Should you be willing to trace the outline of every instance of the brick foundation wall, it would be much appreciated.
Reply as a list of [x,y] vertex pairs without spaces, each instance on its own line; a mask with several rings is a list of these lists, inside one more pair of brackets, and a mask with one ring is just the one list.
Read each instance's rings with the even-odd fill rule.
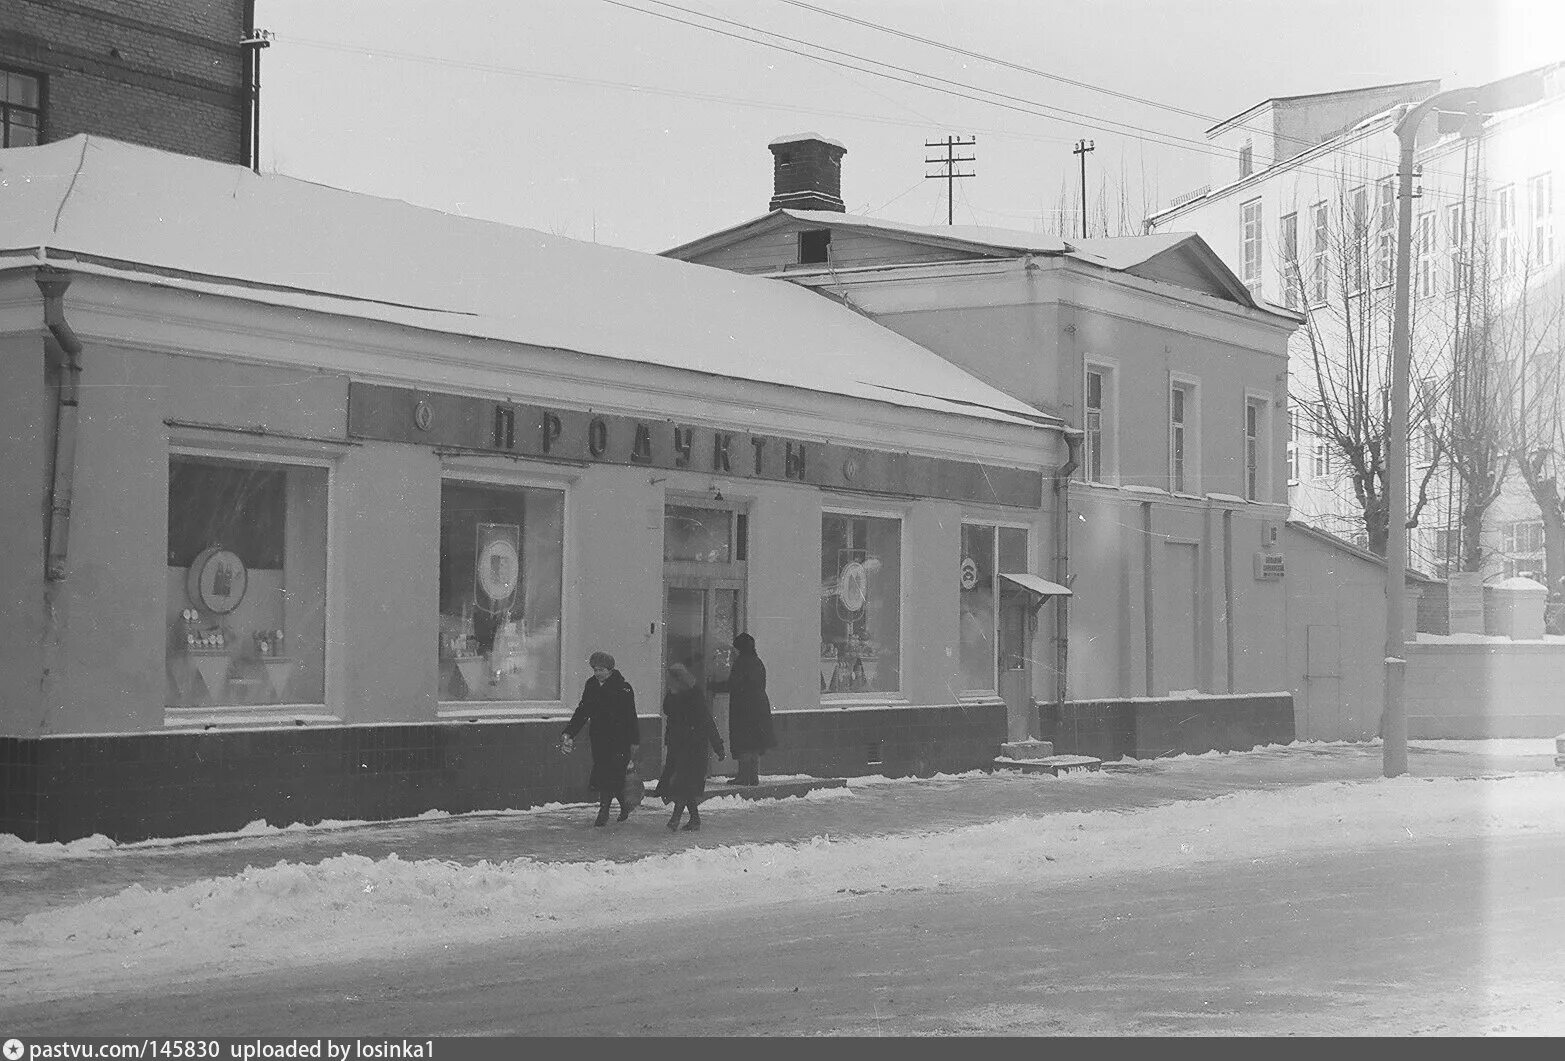
[[[575,755],[564,756],[556,749],[563,719],[533,721],[324,727],[32,738],[0,737],[0,832],[37,842],[68,841],[100,833],[120,842],[236,830],[260,818],[275,826],[324,820],[382,820],[412,816],[434,809],[457,813],[587,801],[590,760],[584,740]],[[1003,704],[928,708],[844,709],[780,712],[774,717],[780,746],[762,758],[762,771],[771,774],[809,773],[819,776],[908,775],[988,768],[1006,734]],[[661,719],[643,717],[643,763],[660,762]]]

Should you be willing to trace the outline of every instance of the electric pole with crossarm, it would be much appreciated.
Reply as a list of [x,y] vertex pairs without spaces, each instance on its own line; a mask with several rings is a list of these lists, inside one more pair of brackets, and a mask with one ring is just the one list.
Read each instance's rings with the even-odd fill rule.
[[954,224],[954,180],[971,177],[976,174],[955,172],[958,163],[975,161],[977,156],[957,156],[954,149],[961,147],[973,147],[976,143],[976,137],[964,138],[948,136],[942,141],[925,141],[925,147],[944,147],[946,151],[945,157],[926,158],[926,163],[942,165],[946,172],[926,173],[926,179],[946,179],[948,186],[948,226]]
[[1083,239],[1088,238],[1086,159],[1087,154],[1095,150],[1094,141],[1080,139],[1071,151],[1080,157],[1082,217],[1081,222]]

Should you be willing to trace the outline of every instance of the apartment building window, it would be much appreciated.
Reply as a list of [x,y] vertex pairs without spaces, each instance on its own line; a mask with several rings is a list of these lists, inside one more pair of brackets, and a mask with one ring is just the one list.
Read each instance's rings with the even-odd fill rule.
[[1496,190],[1496,236],[1497,272],[1503,275],[1509,271],[1515,251],[1515,227],[1516,221],[1514,185],[1507,185]]
[[1552,264],[1554,251],[1552,193],[1552,175],[1546,173],[1533,178],[1531,182],[1532,235],[1530,260],[1533,267],[1545,267]]
[[1241,205],[1242,233],[1242,280],[1252,292],[1258,294],[1261,282],[1262,254],[1262,212],[1260,199],[1253,199]]
[[1431,297],[1435,291],[1435,274],[1436,268],[1435,245],[1435,214],[1431,212],[1423,212],[1418,219],[1416,250],[1417,256],[1417,275],[1416,292],[1418,297],[1423,298]]
[[1299,481],[1300,442],[1301,432],[1299,411],[1295,409],[1289,412],[1289,436],[1286,446],[1287,471],[1288,483],[1290,487],[1297,485]]
[[1502,528],[1502,539],[1503,551],[1510,554],[1542,552],[1544,548],[1544,527],[1541,520],[1509,521]]
[[829,260],[829,250],[831,242],[831,231],[827,229],[802,231],[798,235],[798,260],[800,264],[826,264]]
[[1379,203],[1377,213],[1376,240],[1375,281],[1377,286],[1391,285],[1393,279],[1396,220],[1396,194],[1394,185],[1388,181],[1379,184]]
[[1311,252],[1310,285],[1310,300],[1313,305],[1321,305],[1326,302],[1329,291],[1328,254],[1329,246],[1329,213],[1327,203],[1321,202],[1313,205],[1311,209],[1313,234]]
[[1314,480],[1320,480],[1329,477],[1331,473],[1331,451],[1328,439],[1312,429],[1311,434],[1309,465],[1310,477]]
[[1447,230],[1447,258],[1446,283],[1448,292],[1455,293],[1464,278],[1464,264],[1463,257],[1466,249],[1465,216],[1464,205],[1459,203],[1446,206]]
[[1357,187],[1349,194],[1348,205],[1348,292],[1355,294],[1364,290],[1364,245],[1369,242],[1369,193],[1362,187]]
[[42,126],[42,80],[38,76],[0,69],[0,147],[36,146],[39,142]]
[[1239,178],[1249,177],[1254,171],[1253,158],[1253,144],[1247,140],[1241,147],[1239,153]]
[[1177,493],[1195,492],[1198,487],[1197,446],[1198,415],[1195,383],[1188,380],[1176,380],[1170,386],[1169,470],[1171,491]]
[[1265,483],[1266,420],[1269,399],[1259,396],[1246,398],[1244,413],[1244,495],[1247,500],[1262,500],[1262,493]]
[[1298,309],[1301,301],[1299,287],[1301,280],[1299,275],[1298,252],[1298,217],[1296,212],[1281,216],[1279,224],[1280,234],[1280,248],[1283,266],[1282,287],[1287,308]]
[[1114,368],[1101,364],[1087,364],[1084,373],[1083,427],[1084,431],[1083,474],[1087,482],[1112,483],[1115,478],[1116,426],[1114,412]]

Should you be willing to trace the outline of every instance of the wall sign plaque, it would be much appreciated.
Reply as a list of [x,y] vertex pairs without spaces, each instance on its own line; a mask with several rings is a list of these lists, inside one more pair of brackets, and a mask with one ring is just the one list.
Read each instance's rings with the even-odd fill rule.
[[683,424],[653,416],[638,417],[531,405],[352,381],[350,385],[347,432],[350,437],[485,451],[537,459],[637,465],[650,468],[693,471],[723,477],[795,482],[828,489],[966,501],[1035,510],[1043,503],[1041,471],[760,434],[738,429]]

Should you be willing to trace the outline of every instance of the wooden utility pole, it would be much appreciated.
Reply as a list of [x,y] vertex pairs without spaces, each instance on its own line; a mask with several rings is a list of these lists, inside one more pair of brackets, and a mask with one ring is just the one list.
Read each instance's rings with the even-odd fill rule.
[[1081,218],[1082,238],[1086,239],[1088,235],[1086,164],[1086,155],[1095,150],[1094,142],[1089,140],[1081,139],[1071,151],[1080,157],[1081,189],[1081,195],[1082,213]]
[[956,167],[959,163],[976,161],[976,156],[956,156],[955,149],[959,147],[973,147],[976,143],[976,137],[965,139],[958,137],[947,136],[944,141],[925,141],[925,147],[944,147],[946,151],[945,157],[926,158],[926,163],[936,164],[945,166],[945,172],[926,173],[926,179],[946,179],[948,186],[948,226],[954,224],[954,180],[971,177],[976,174],[956,172]]

